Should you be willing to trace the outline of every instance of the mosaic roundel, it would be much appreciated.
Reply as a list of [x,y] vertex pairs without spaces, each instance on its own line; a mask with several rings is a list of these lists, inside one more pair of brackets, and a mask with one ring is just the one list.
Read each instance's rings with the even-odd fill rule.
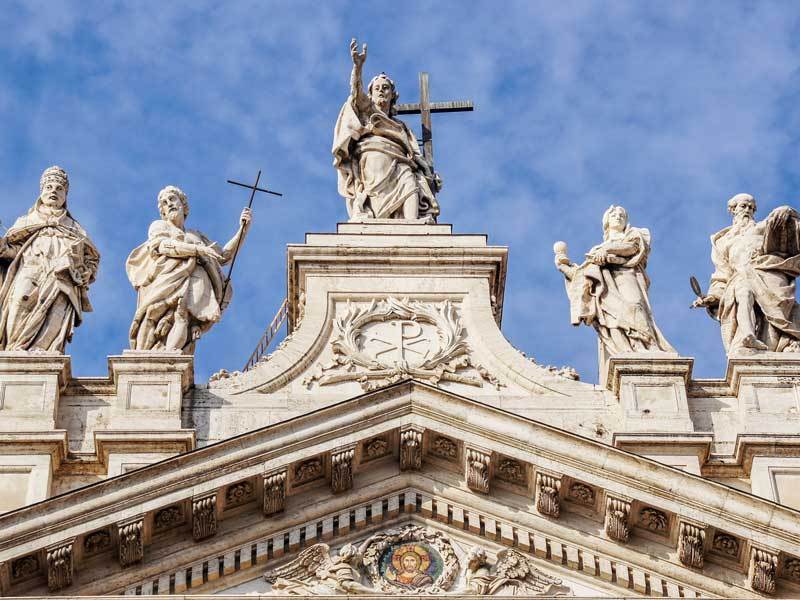
[[416,542],[396,543],[389,546],[381,556],[379,570],[382,577],[393,585],[408,589],[416,589],[432,585],[441,576],[443,569],[443,562],[439,552],[426,543]]

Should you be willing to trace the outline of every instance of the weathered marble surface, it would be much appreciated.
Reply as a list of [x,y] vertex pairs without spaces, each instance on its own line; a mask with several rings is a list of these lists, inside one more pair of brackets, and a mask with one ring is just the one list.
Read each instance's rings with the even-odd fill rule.
[[753,196],[744,193],[735,195],[727,203],[734,223],[711,236],[712,258],[715,268],[708,291],[693,303],[692,307],[705,307],[713,318],[720,322],[723,344],[729,356],[745,353],[762,352],[800,352],[800,309],[797,304],[795,280],[800,271],[800,216],[795,209],[785,206],[774,209],[764,221],[755,222],[756,202]]
[[189,203],[186,194],[177,187],[167,186],[158,193],[158,207],[161,218],[151,224],[148,233],[148,240],[132,251],[126,262],[128,278],[138,294],[137,308],[129,333],[131,348],[135,350],[178,350],[191,355],[198,339],[219,321],[232,296],[232,285],[226,282],[221,267],[230,261],[236,248],[243,242],[251,221],[251,211],[246,207],[241,214],[239,229],[230,241],[222,248],[198,231],[187,229],[184,224],[189,213]]
[[351,221],[392,218],[410,220],[422,219],[433,223],[440,212],[435,195],[441,187],[441,180],[422,155],[415,135],[403,122],[395,117],[395,104],[399,96],[394,83],[384,72],[371,79],[365,94],[362,82],[362,70],[367,54],[366,43],[361,53],[354,38],[349,46],[353,64],[350,85],[350,95],[340,111],[335,127],[333,145],[334,165],[337,169],[339,194],[346,198],[348,214]]
[[69,184],[67,173],[60,167],[54,166],[45,170],[41,176],[39,196],[27,214],[19,218],[0,240],[0,350],[14,351],[21,350],[54,351],[63,353],[66,344],[71,340],[74,328],[81,324],[84,313],[93,310],[88,297],[89,286],[94,282],[101,256],[88,235],[70,213],[67,207]]
[[[555,265],[564,276],[570,307],[570,318],[573,325],[586,324],[595,328],[606,355],[636,352],[675,352],[656,325],[648,296],[649,280],[646,271],[651,239],[649,230],[631,226],[625,208],[612,205],[603,214],[603,242],[593,247],[586,255],[586,260],[579,265],[569,260],[565,242],[558,242],[554,245]],[[606,364],[601,360],[601,371]]]

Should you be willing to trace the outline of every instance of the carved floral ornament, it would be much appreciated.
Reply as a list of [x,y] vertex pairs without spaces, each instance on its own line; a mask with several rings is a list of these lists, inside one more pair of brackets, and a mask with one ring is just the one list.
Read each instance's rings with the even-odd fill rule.
[[476,546],[460,559],[446,534],[422,526],[409,524],[402,527],[376,533],[359,545],[345,544],[334,557],[326,543],[316,544],[304,550],[296,559],[284,566],[265,574],[265,579],[272,584],[272,595],[390,594],[395,595],[426,595],[458,593],[472,595],[567,595],[570,589],[561,585],[561,581],[538,570],[529,558],[514,549],[501,551],[494,566],[489,564],[486,550]]
[[316,382],[320,386],[357,381],[366,392],[412,377],[435,385],[444,380],[482,388],[485,381],[499,389],[502,384],[471,357],[465,330],[455,307],[449,300],[432,303],[391,298],[377,302],[373,300],[368,306],[348,303],[345,313],[334,320],[334,332],[331,343],[333,357],[330,362],[318,365],[315,371],[303,380],[303,384],[309,387]]

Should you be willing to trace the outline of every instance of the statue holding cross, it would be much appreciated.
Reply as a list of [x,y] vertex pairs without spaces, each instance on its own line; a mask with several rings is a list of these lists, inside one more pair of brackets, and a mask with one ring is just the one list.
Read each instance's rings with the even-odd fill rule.
[[425,152],[421,152],[416,137],[406,124],[396,118],[398,94],[394,82],[383,72],[372,79],[365,93],[362,82],[362,70],[367,54],[366,43],[359,53],[357,42],[353,38],[350,49],[353,64],[349,97],[341,109],[335,128],[333,145],[334,165],[337,169],[339,193],[346,198],[349,220],[386,219],[420,220],[434,223],[440,211],[435,195],[441,188],[441,178],[433,171],[430,135],[430,112],[436,112],[427,101],[427,76],[420,105],[407,106],[404,114],[422,114]]
[[131,348],[135,350],[161,350],[193,353],[196,341],[218,321],[231,300],[230,272],[227,278],[223,275],[222,266],[233,262],[250,227],[252,198],[256,191],[272,192],[259,188],[257,179],[255,186],[234,183],[252,189],[250,205],[243,210],[239,219],[239,228],[229,242],[222,247],[198,231],[185,228],[185,221],[189,213],[189,205],[187,195],[177,187],[168,186],[159,192],[157,204],[161,218],[150,225],[147,240],[131,252],[126,262],[126,272],[131,283],[138,292],[137,308],[129,334]]

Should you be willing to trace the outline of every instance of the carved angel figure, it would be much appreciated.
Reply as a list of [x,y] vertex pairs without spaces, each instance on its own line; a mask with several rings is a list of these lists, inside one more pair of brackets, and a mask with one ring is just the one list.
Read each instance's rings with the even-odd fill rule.
[[357,568],[360,562],[360,554],[353,544],[345,544],[334,558],[330,557],[330,547],[323,542],[312,546],[301,552],[296,559],[284,566],[266,573],[265,578],[273,587],[273,594],[305,596],[340,594],[374,594],[376,591],[361,584],[361,574]]
[[468,590],[477,595],[491,595],[514,596],[518,595],[553,596],[564,596],[571,595],[569,588],[562,585],[561,580],[550,576],[538,570],[527,557],[515,550],[510,549],[499,552],[493,574],[488,562],[486,550],[481,547],[474,547],[469,554],[465,577]]

